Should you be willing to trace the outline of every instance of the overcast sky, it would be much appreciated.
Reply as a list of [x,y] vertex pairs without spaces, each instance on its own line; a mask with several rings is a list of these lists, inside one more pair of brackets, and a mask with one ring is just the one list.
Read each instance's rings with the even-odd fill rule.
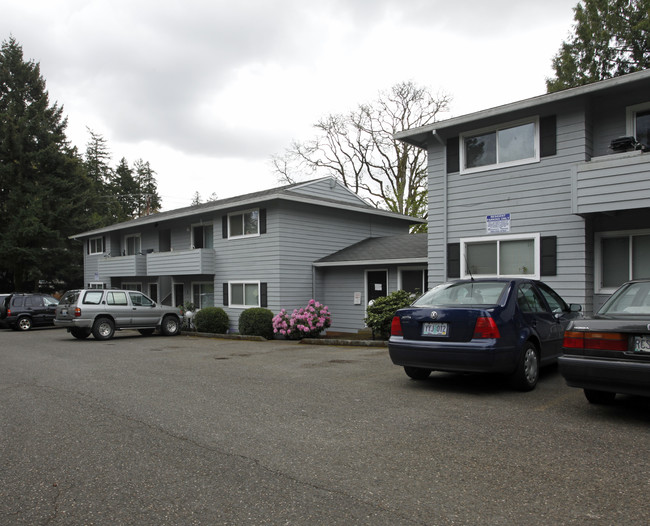
[[552,75],[551,60],[571,30],[575,0],[462,0],[455,2],[431,0],[0,0],[0,37],[4,42],[12,35],[22,47],[25,60],[38,61],[52,101],[62,105],[68,120],[68,139],[83,152],[88,141],[87,127],[107,139],[114,167],[123,156],[132,165],[137,158],[149,162],[156,175],[164,210],[188,206],[197,190],[204,199],[214,193],[223,198],[279,185],[270,165],[270,156],[282,153],[292,140],[305,141],[315,136],[311,125],[326,114],[347,112],[400,82],[410,81],[453,97],[448,118],[544,94],[546,78]]

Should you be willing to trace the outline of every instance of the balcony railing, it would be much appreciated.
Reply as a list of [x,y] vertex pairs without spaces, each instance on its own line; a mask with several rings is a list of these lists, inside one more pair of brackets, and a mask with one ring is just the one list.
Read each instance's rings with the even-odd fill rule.
[[597,212],[610,212],[648,207],[650,200],[650,152],[633,151],[594,158],[590,161],[578,164],[572,169],[572,212],[578,214],[585,214]]
[[101,276],[120,277],[144,276],[146,272],[146,255],[131,255],[127,256],[107,257],[99,260],[99,272]]
[[146,272],[148,276],[175,275],[206,275],[214,274],[216,269],[214,249],[195,249],[189,250],[151,253],[146,256]]

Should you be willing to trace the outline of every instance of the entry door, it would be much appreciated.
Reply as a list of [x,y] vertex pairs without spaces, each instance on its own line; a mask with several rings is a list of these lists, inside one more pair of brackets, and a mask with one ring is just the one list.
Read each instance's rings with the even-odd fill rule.
[[367,271],[367,299],[368,303],[371,301],[381,297],[387,296],[387,271],[383,270],[378,271]]

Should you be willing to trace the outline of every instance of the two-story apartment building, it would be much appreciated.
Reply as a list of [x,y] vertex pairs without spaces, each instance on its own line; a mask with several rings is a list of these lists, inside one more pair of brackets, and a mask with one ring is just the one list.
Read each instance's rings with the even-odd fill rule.
[[[395,248],[402,246],[400,238],[409,236],[409,227],[421,220],[372,207],[332,177],[305,182],[146,216],[74,236],[84,244],[84,279],[86,287],[117,287],[141,290],[163,304],[176,305],[192,302],[196,307],[223,306],[230,318],[232,328],[236,329],[240,312],[249,307],[264,307],[274,311],[304,307],[312,297],[329,305],[333,315],[332,331],[352,332],[362,329],[368,297],[386,294],[401,284],[402,276],[411,284],[418,280],[424,281],[422,254],[393,256],[393,252],[378,253],[373,248],[384,238]],[[374,240],[363,250],[354,252],[354,256],[333,267],[317,261],[365,240]]]
[[428,258],[429,284],[433,285],[455,277],[513,275],[542,279],[558,290],[568,301],[582,303],[587,313],[597,309],[614,289],[629,278],[650,277],[650,150],[650,71],[643,71],[458,117],[399,133],[396,138],[427,150],[429,179]]

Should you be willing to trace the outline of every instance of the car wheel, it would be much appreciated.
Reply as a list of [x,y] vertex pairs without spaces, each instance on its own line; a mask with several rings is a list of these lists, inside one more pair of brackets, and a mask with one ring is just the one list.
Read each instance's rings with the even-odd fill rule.
[[414,367],[404,366],[404,370],[407,375],[412,379],[417,380],[423,380],[427,379],[430,375],[433,370],[429,369]]
[[530,342],[526,342],[523,347],[517,368],[512,378],[513,383],[516,388],[522,391],[529,391],[534,389],[539,379],[539,360],[536,347]]
[[589,403],[596,404],[609,404],[613,402],[617,393],[611,392],[594,390],[588,389],[584,389],[584,393]]
[[70,332],[72,336],[78,339],[85,339],[90,335],[90,331],[86,329],[75,328],[70,330]]
[[161,327],[161,331],[163,335],[168,336],[172,336],[176,335],[180,333],[181,327],[179,318],[173,315],[168,315],[163,318]]
[[23,316],[18,319],[17,324],[17,328],[22,331],[27,331],[31,329],[32,327],[32,319],[26,316]]
[[114,322],[109,318],[102,317],[97,319],[93,324],[92,333],[95,339],[100,340],[107,340],[112,338],[115,330],[114,326]]
[[145,336],[149,336],[153,334],[155,331],[155,329],[139,329],[138,331],[141,335]]

